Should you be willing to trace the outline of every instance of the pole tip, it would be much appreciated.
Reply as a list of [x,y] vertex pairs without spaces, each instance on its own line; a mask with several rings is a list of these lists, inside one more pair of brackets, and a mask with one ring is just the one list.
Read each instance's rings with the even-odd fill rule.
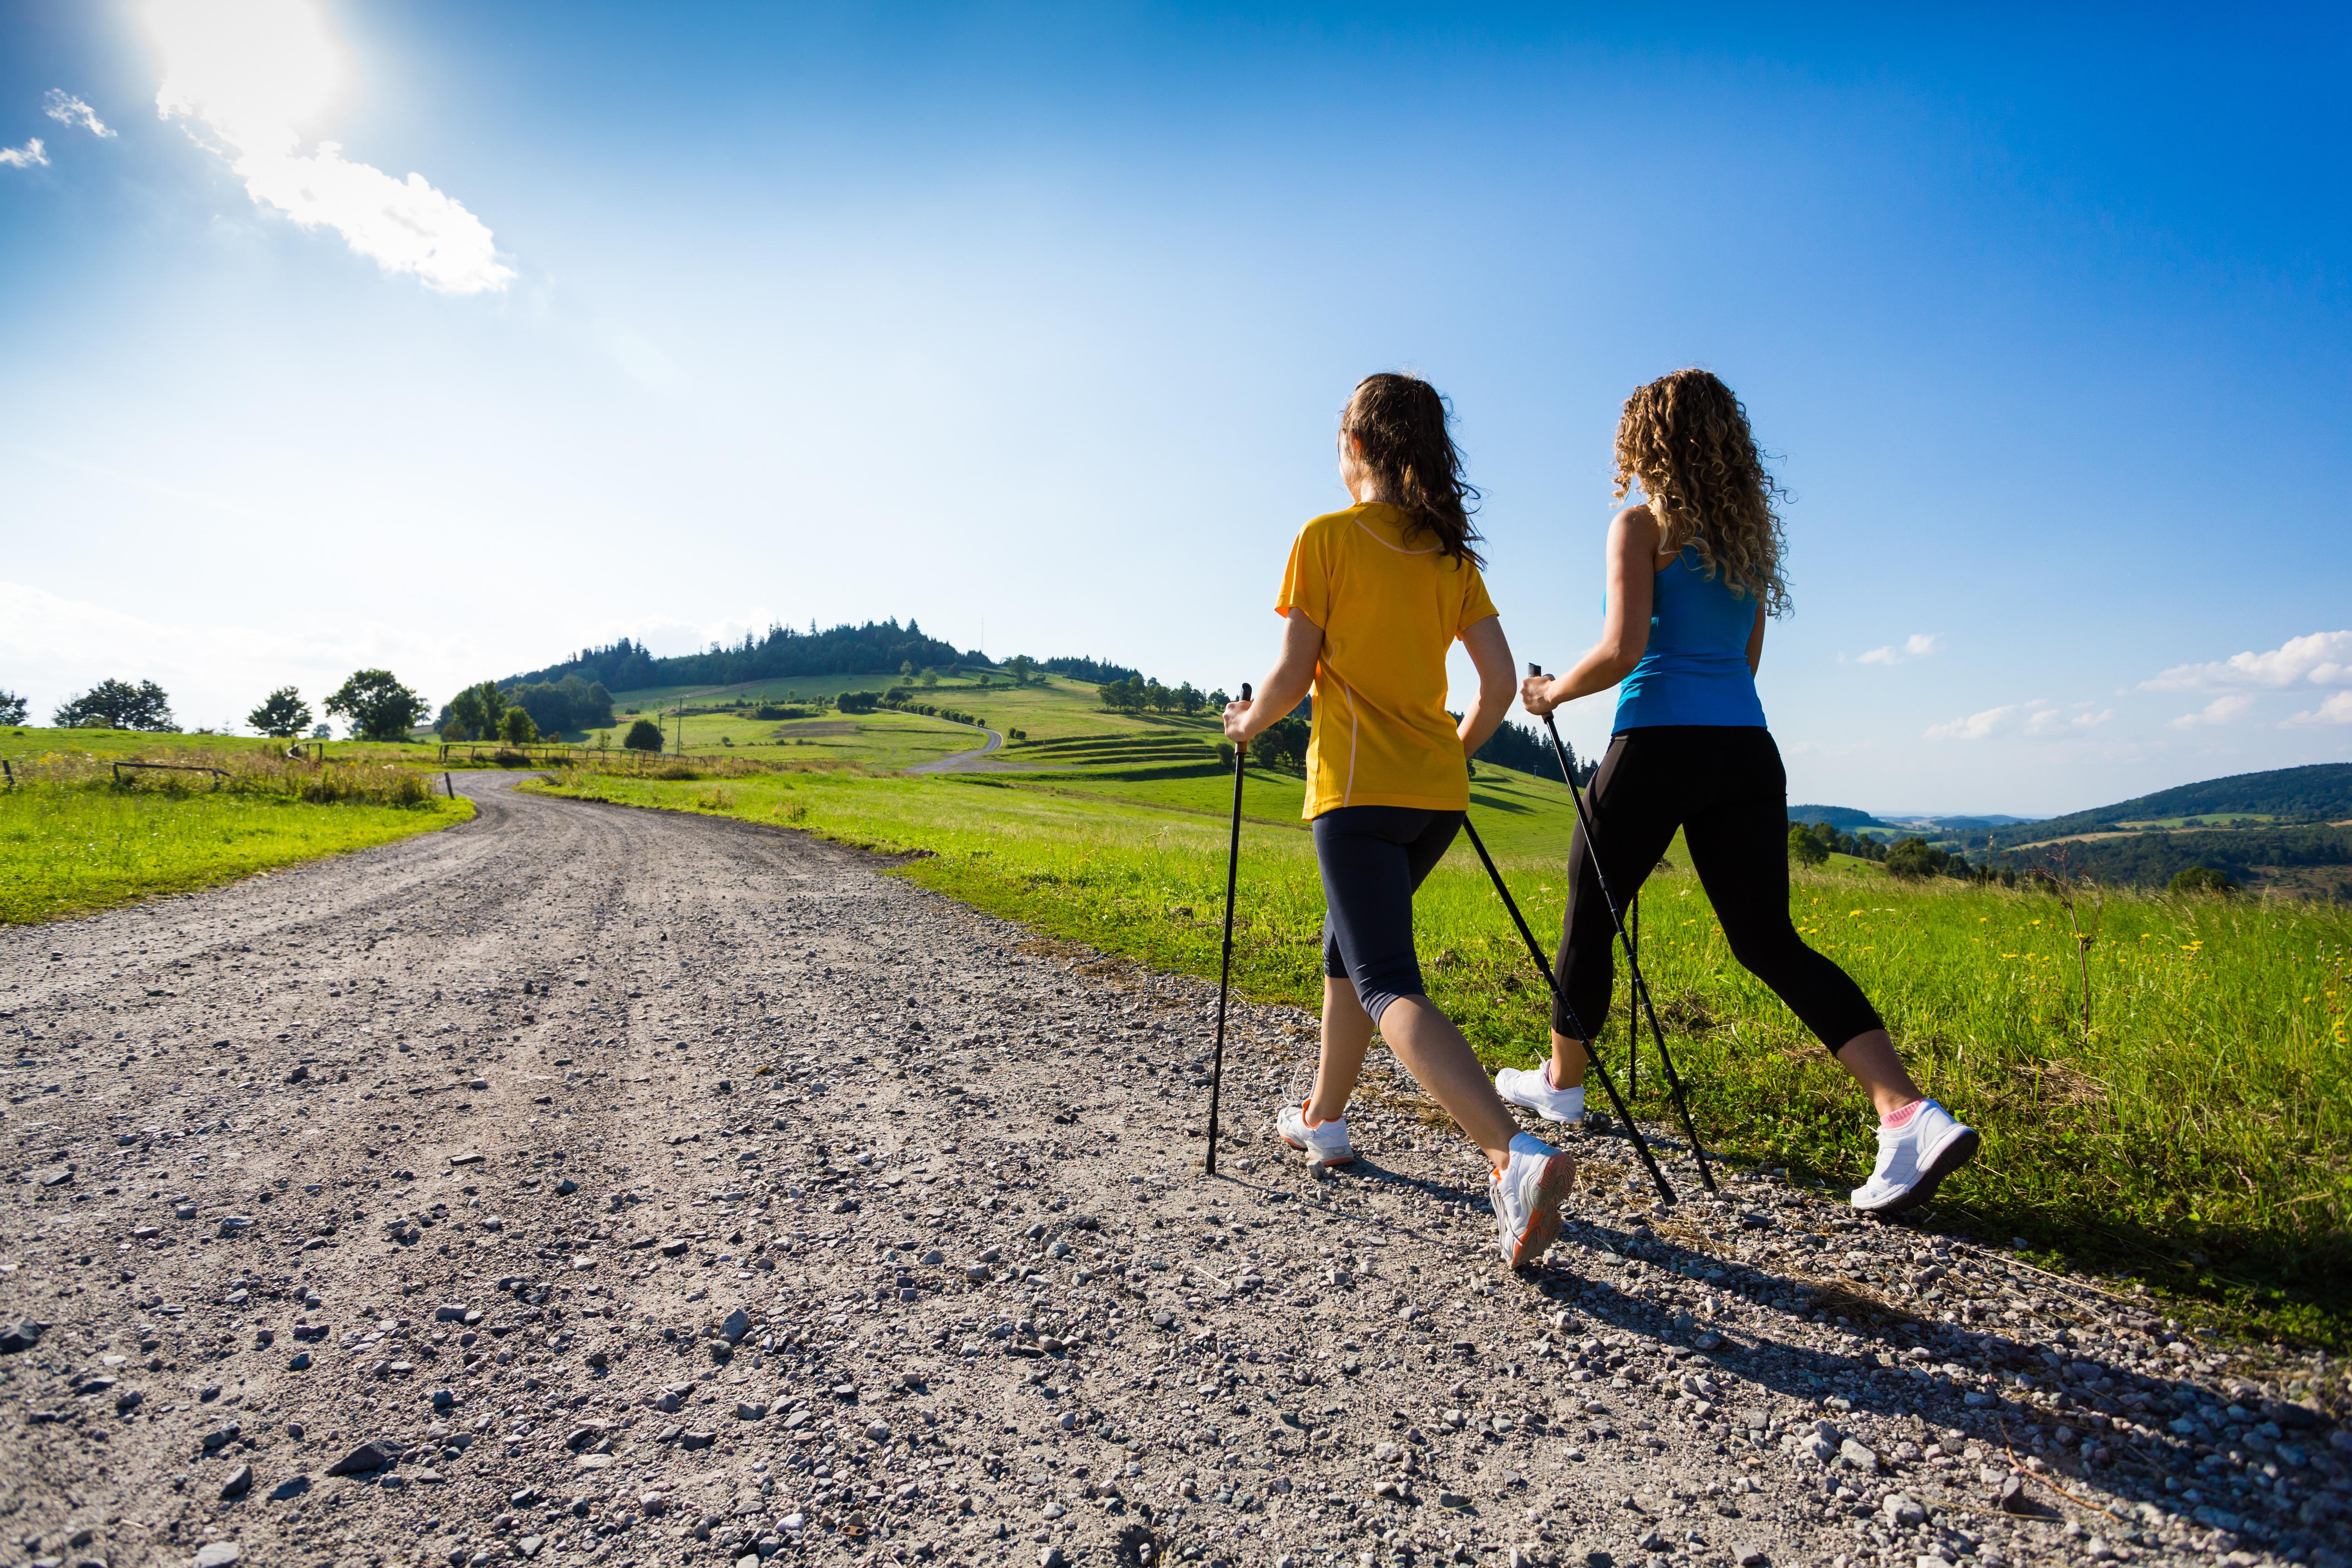
[[1241,699],[1245,701],[1252,700],[1252,687],[1250,682],[1244,682],[1241,686]]

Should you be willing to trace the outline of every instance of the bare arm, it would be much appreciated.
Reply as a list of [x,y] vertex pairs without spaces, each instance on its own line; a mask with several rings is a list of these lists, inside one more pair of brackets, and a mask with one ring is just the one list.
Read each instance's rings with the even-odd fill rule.
[[1488,616],[1465,628],[1461,639],[1471,657],[1479,677],[1478,700],[1457,727],[1465,756],[1474,755],[1499,728],[1516,694],[1513,658],[1498,616]]
[[1766,606],[1760,601],[1747,647],[1747,660],[1753,678],[1759,672],[1765,637],[1767,619]]
[[1625,508],[1612,522],[1606,547],[1607,600],[1602,634],[1593,647],[1566,673],[1556,677],[1528,677],[1521,688],[1521,701],[1529,713],[1540,716],[1567,702],[1604,690],[1623,681],[1644,654],[1653,609],[1660,532],[1645,506]]
[[1261,683],[1253,700],[1241,700],[1227,704],[1223,719],[1224,734],[1236,745],[1244,744],[1292,711],[1311,689],[1324,637],[1323,630],[1297,607],[1287,611],[1281,647],[1276,663]]

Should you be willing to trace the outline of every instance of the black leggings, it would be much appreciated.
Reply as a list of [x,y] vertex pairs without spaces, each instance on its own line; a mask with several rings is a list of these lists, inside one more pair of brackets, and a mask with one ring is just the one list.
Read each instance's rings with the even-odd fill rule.
[[1387,1006],[1399,997],[1424,994],[1412,932],[1412,896],[1449,848],[1464,820],[1464,812],[1378,805],[1336,807],[1313,819],[1313,834],[1328,906],[1324,942],[1326,976],[1351,979],[1362,1008],[1377,1023]]
[[[1657,726],[1615,733],[1587,796],[1600,846],[1601,870],[1623,910],[1681,827],[1694,865],[1738,961],[1767,984],[1832,1051],[1884,1023],[1855,983],[1834,963],[1801,942],[1790,918],[1787,860],[1786,776],[1769,731],[1760,727]],[[1585,1038],[1606,1019],[1612,985],[1614,930],[1580,826],[1570,850],[1570,897],[1557,963],[1561,994],[1553,1010],[1553,1028],[1569,1038]]]

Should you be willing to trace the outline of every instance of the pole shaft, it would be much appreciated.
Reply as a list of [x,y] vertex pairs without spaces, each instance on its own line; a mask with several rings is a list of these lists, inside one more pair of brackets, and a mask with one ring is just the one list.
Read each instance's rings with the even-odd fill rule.
[[[1234,795],[1230,826],[1227,885],[1225,898],[1220,984],[1204,1172],[1214,1176],[1220,1130],[1222,1066],[1226,1031],[1237,879],[1239,831],[1243,806],[1246,744],[1241,742],[1234,747]],[[1250,686],[1245,682],[1242,688],[1242,700],[1250,700]]]
[[1588,1034],[1561,994],[1559,979],[1507,888],[1496,866],[1465,814],[1463,826],[1519,932],[1535,964],[1554,996],[1568,1013],[1570,1023],[1586,1037],[1585,1054],[1588,1064],[1599,1075],[1605,1093],[1624,1125],[1643,1164],[1665,1205],[1672,1205],[1677,1199],[1657,1165],[1645,1140]]
[[[1543,715],[1546,730],[1570,789],[1578,822],[1585,836],[1589,859],[1619,942],[1626,953],[1629,982],[1629,1006],[1637,998],[1648,1024],[1680,1118],[1685,1130],[1704,1187],[1712,1194],[1717,1189],[1687,1105],[1687,1098],[1663,1037],[1649,988],[1642,972],[1620,908],[1601,867],[1594,825],[1582,794],[1574,779],[1568,754],[1551,714]],[[1530,664],[1529,675],[1541,675],[1540,668]]]

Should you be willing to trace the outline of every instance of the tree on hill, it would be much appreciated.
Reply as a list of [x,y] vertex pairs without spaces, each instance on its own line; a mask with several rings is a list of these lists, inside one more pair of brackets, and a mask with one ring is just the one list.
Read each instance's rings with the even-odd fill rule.
[[[1475,754],[1475,759],[1554,781],[1561,780],[1560,768],[1549,742],[1535,728],[1506,720]],[[1598,770],[1598,763],[1580,760],[1570,744],[1562,742],[1580,785],[1588,784]]]
[[1006,661],[1004,668],[1017,686],[1026,686],[1038,677],[1038,668],[1035,661],[1026,655],[1017,655]]
[[499,740],[509,744],[527,744],[539,740],[539,731],[529,711],[521,707],[509,707],[503,713],[499,728]]
[[27,710],[27,701],[23,696],[0,689],[0,725],[22,725],[26,720]]
[[177,729],[165,691],[151,679],[136,684],[109,678],[84,693],[68,700],[56,710],[52,722],[62,728],[99,728],[167,732]]
[[1084,657],[1056,657],[1042,660],[1042,668],[1050,672],[1100,685],[1129,680],[1142,682],[1141,671],[1128,667]]
[[1830,852],[1804,825],[1791,824],[1787,836],[1789,858],[1799,864],[1806,866],[1816,866],[1826,862]]
[[2168,889],[2175,893],[2233,894],[2241,890],[2240,884],[2224,871],[2201,865],[2187,868],[2178,872],[2169,879]]
[[658,753],[664,749],[664,738],[661,729],[650,720],[640,717],[631,726],[623,742],[624,748]]
[[539,732],[551,734],[564,731],[607,728],[614,722],[611,694],[601,682],[591,682],[573,673],[553,682],[509,685],[502,693],[507,705],[528,710]]
[[1942,873],[1950,858],[1946,852],[1933,848],[1921,837],[1914,836],[1901,840],[1887,851],[1884,866],[1889,875],[1906,879],[1923,879]]
[[404,741],[428,706],[415,691],[402,684],[389,670],[377,668],[356,671],[323,704],[326,712],[346,719],[356,738],[379,742]]
[[1291,769],[1303,767],[1311,735],[1311,725],[1307,719],[1295,712],[1276,721],[1250,742],[1250,758],[1266,766]]
[[289,739],[301,733],[312,724],[314,716],[310,708],[301,698],[297,688],[291,685],[273,690],[247,717],[247,722],[261,734],[280,739]]
[[495,681],[486,680],[466,688],[446,706],[436,726],[446,741],[496,740],[507,704],[505,696]]

